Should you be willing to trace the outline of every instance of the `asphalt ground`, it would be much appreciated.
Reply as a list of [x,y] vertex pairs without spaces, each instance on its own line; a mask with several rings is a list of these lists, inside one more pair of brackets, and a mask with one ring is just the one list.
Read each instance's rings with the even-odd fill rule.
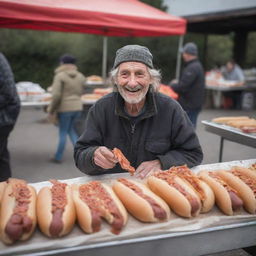
[[[9,149],[11,156],[11,164],[13,177],[24,179],[29,182],[38,182],[53,179],[66,179],[78,177],[85,175],[75,167],[73,159],[73,147],[69,139],[68,139],[62,164],[56,164],[49,161],[54,154],[57,146],[58,134],[57,126],[45,122],[46,114],[42,108],[34,108],[22,108],[16,126],[10,136],[9,143]],[[196,131],[198,135],[204,154],[203,164],[217,163],[218,159],[220,142],[220,137],[214,134],[205,131],[204,126],[200,120],[210,120],[215,117],[224,116],[234,116],[247,115],[256,118],[256,110],[249,111],[235,110],[205,109],[200,114]],[[223,162],[256,158],[256,152],[255,148],[228,141],[224,141]],[[240,249],[211,255],[219,256],[244,256],[251,255]]]

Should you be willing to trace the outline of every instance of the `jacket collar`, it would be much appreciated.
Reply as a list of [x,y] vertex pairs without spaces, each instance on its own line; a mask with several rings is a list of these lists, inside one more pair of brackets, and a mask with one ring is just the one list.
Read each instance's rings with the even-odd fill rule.
[[55,69],[55,73],[57,73],[65,71],[77,70],[77,66],[73,64],[63,64],[61,65]]
[[[140,120],[147,118],[148,118],[157,114],[157,108],[155,100],[155,94],[150,88],[146,96],[146,98],[145,105],[146,103],[146,109],[145,111],[140,118]],[[124,100],[118,91],[115,96],[115,114],[125,118],[128,119],[130,119],[124,109]]]
[[189,65],[191,63],[198,61],[198,58],[194,58],[196,59],[193,59],[189,61],[185,62],[185,66]]

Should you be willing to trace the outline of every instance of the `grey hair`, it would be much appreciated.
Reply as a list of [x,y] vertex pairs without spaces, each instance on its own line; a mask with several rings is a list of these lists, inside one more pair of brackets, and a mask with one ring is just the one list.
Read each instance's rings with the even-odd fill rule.
[[[152,79],[152,83],[151,83],[153,91],[158,91],[161,80],[161,74],[160,70],[152,69],[148,67],[147,68],[149,73]],[[111,70],[109,74],[110,81],[114,84],[114,87],[117,87],[115,86],[116,84],[117,76],[119,67],[116,68]]]

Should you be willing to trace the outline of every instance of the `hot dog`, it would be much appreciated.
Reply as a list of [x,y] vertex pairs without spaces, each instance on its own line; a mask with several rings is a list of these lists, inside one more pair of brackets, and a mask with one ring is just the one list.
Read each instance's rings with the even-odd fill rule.
[[224,179],[227,184],[237,191],[237,192],[239,196],[243,201],[245,210],[252,214],[256,214],[256,179],[253,179],[252,175],[250,177],[251,171],[245,168],[235,167],[228,171],[218,171],[217,173]]
[[211,187],[215,195],[215,200],[218,207],[227,215],[233,215],[234,211],[238,210],[243,206],[243,202],[239,196],[237,191],[226,183],[217,172],[217,171],[212,172],[210,171],[202,171],[197,175],[203,180]]
[[37,203],[37,208],[38,222],[40,229],[46,236],[51,237],[61,237],[69,233],[72,229],[76,218],[75,209],[72,196],[72,191],[70,186],[64,183],[62,183],[56,180],[49,181],[53,184],[52,187],[44,187],[39,191]]
[[168,206],[161,198],[156,195],[143,184],[135,181],[122,178],[116,180],[113,185],[113,189],[128,211],[136,218],[141,221],[146,222],[150,222],[165,221],[170,218],[170,210]]
[[111,226],[111,232],[114,234],[119,234],[124,226],[126,225],[127,219],[127,214],[126,210],[120,201],[111,188],[111,187],[98,181],[92,181],[85,184],[79,185],[75,184],[72,186],[73,192],[73,198],[75,203],[78,221],[80,226],[84,232],[89,233],[98,232],[101,228],[101,218],[104,218]]
[[135,168],[131,166],[129,161],[128,160],[124,155],[120,149],[116,148],[115,147],[112,151],[116,158],[117,158],[120,165],[122,169],[126,170],[131,174],[129,175],[133,176],[135,172]]
[[150,189],[158,195],[165,200],[172,210],[177,214],[183,217],[192,217],[197,216],[200,212],[201,208],[201,204],[200,199],[193,189],[182,179],[176,175],[169,172],[169,173],[164,171],[160,171],[155,173],[147,179],[147,183]]
[[190,184],[198,195],[200,199],[202,204],[201,213],[205,213],[210,211],[212,208],[215,202],[214,194],[212,190],[204,181],[200,180],[198,176],[191,171],[186,165],[182,166],[178,166],[170,168],[167,172],[173,173],[177,175],[183,179]]
[[36,224],[36,193],[34,188],[26,183],[24,180],[13,179],[9,179],[3,195],[2,201],[0,225],[0,230],[2,241],[7,244],[11,244],[19,240],[27,240],[32,234],[35,228]]

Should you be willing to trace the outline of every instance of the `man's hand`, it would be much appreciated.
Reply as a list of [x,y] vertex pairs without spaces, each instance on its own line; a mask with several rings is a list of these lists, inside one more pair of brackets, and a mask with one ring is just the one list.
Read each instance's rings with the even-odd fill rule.
[[142,179],[149,175],[149,174],[154,172],[157,171],[161,170],[161,164],[159,160],[157,159],[155,160],[142,162],[138,167],[135,172],[135,177]]
[[104,146],[100,146],[95,150],[93,159],[95,164],[104,169],[110,169],[114,167],[118,161],[115,157],[111,150]]

